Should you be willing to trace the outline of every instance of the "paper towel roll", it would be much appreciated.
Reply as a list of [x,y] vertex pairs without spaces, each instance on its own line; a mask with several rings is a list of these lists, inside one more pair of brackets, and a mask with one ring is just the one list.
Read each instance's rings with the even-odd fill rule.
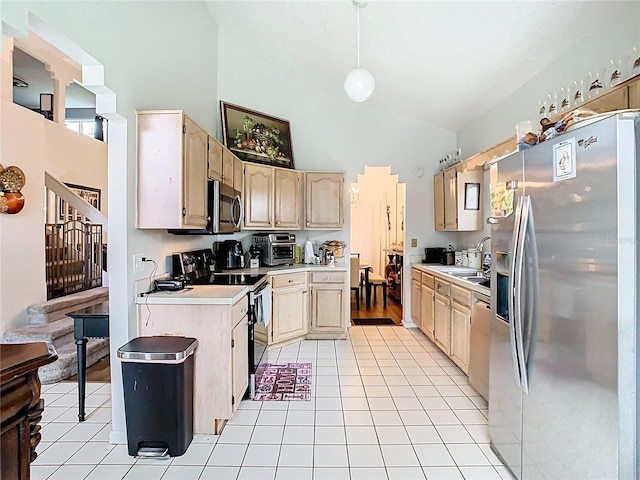
[[314,264],[315,262],[315,253],[313,247],[313,246],[310,240],[305,241],[304,256],[304,263],[307,264]]

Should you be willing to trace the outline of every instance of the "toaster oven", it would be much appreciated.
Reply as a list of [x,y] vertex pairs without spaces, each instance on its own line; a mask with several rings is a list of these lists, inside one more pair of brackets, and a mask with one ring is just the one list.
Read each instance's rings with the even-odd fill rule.
[[262,265],[267,266],[287,265],[294,264],[296,243],[294,234],[284,233],[259,233],[254,235],[254,244],[258,246],[260,250],[260,261]]

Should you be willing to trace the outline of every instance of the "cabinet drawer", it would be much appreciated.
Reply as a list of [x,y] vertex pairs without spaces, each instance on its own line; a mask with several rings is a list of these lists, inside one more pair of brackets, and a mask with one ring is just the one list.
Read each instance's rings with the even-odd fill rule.
[[447,282],[443,281],[439,279],[435,279],[434,285],[435,284],[434,290],[435,292],[441,294],[439,295],[449,296],[450,292],[450,284]]
[[344,272],[311,272],[311,283],[346,283],[346,277]]
[[232,310],[232,322],[234,327],[241,319],[247,315],[248,309],[248,298],[246,295],[245,297],[233,305]]
[[280,288],[306,284],[306,273],[302,272],[300,273],[296,273],[280,275],[274,275],[272,278],[272,288]]
[[421,281],[422,285],[428,286],[432,289],[434,289],[434,285],[435,281],[434,277],[430,274],[422,273]]
[[421,280],[421,276],[422,274],[420,270],[415,268],[412,268],[411,275],[412,280],[422,281]]
[[450,293],[451,299],[460,304],[470,307],[471,305],[471,291],[468,290],[455,285],[451,285],[451,289]]

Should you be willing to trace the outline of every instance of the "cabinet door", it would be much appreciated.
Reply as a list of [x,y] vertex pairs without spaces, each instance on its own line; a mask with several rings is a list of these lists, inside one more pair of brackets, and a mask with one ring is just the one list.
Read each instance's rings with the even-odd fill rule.
[[300,187],[299,172],[289,169],[275,168],[274,183],[274,219],[276,228],[300,229],[300,213],[301,209],[300,200]]
[[422,328],[422,321],[421,298],[421,286],[420,282],[416,280],[412,280],[411,285],[411,318],[414,324],[415,324],[420,328]]
[[232,187],[234,186],[234,156],[228,149],[224,148],[222,155],[222,183]]
[[457,230],[457,172],[455,167],[444,171],[443,179],[444,183],[444,218],[445,230]]
[[461,368],[464,373],[468,373],[469,340],[471,310],[469,308],[456,302],[453,302],[451,312],[451,345],[450,358]]
[[207,149],[208,135],[185,115],[184,120],[183,181],[183,227],[205,227],[207,223],[207,163],[208,153]]
[[248,362],[248,326],[246,315],[235,327],[232,331],[232,404],[233,413],[235,412],[241,401],[248,386],[249,367]]
[[273,167],[268,167],[250,163],[245,163],[245,190],[244,194],[245,214],[245,227],[250,228],[273,228]]
[[619,88],[599,95],[590,99],[585,107],[600,113],[629,108],[629,103],[628,88]]
[[311,329],[312,333],[334,333],[343,332],[345,328],[344,323],[344,286],[335,284],[326,284],[324,285],[312,285],[311,306]]
[[286,288],[274,289],[272,294],[273,302],[272,334],[274,343],[287,340],[305,335],[307,331],[307,317],[308,307],[306,285]]
[[305,224],[307,229],[339,229],[343,228],[344,222],[343,203],[344,187],[344,172],[305,172]]
[[421,287],[421,310],[422,330],[432,341],[435,338],[434,333],[434,291],[427,286],[423,285]]
[[449,298],[435,293],[434,306],[434,329],[435,343],[445,354],[449,355],[450,349],[450,335],[451,323],[450,302]]
[[243,173],[244,169],[244,162],[240,160],[234,156],[233,163],[233,167],[234,171],[233,176],[233,186],[234,190],[243,193],[243,187],[244,177]]
[[440,172],[433,177],[434,210],[434,230],[441,231],[445,229],[445,212],[444,189],[444,172]]
[[222,162],[223,146],[212,137],[208,136],[208,177],[209,179],[221,181],[222,179]]

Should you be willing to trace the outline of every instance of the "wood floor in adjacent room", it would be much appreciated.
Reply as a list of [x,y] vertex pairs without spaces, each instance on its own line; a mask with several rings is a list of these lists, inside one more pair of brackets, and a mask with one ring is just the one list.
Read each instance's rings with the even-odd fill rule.
[[356,308],[355,292],[351,291],[351,319],[356,318],[390,318],[398,325],[402,325],[402,307],[398,302],[391,298],[387,297],[387,304],[385,308],[381,293],[379,293],[376,300],[371,295],[371,303],[369,308],[366,307],[366,302],[363,295],[360,302],[360,309]]

